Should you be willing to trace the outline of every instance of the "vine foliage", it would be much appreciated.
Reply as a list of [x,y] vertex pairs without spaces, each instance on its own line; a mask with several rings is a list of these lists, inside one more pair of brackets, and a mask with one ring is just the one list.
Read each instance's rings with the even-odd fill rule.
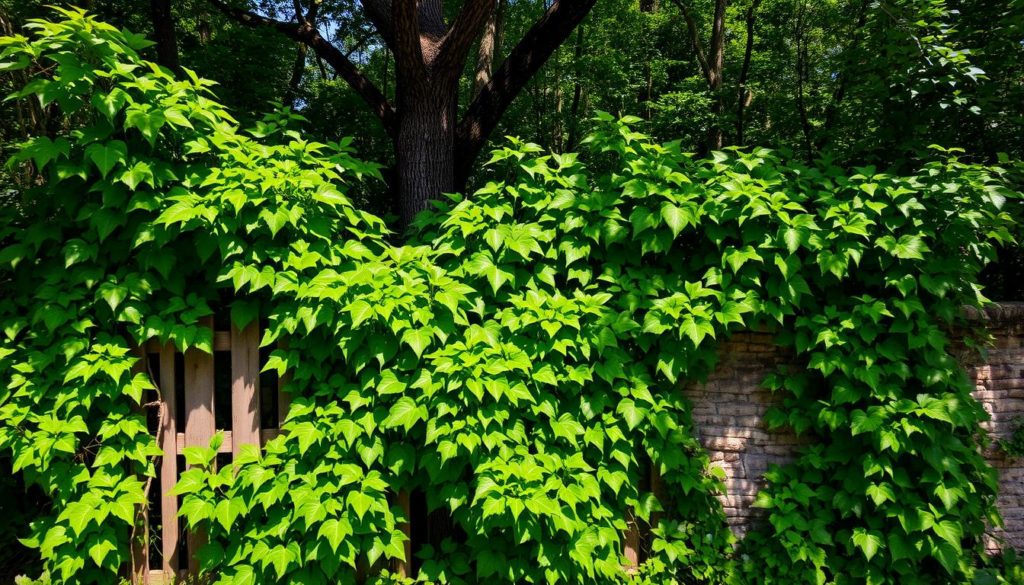
[[[33,23],[35,35],[0,40],[0,71],[42,65],[47,72],[12,96],[60,109],[67,130],[27,141],[12,162],[33,166],[41,180],[3,213],[0,318],[0,446],[52,502],[24,534],[54,576],[67,583],[112,582],[126,564],[158,448],[145,423],[155,389],[133,350],[151,338],[212,352],[212,332],[199,321],[227,303],[236,326],[267,318],[263,345],[278,345],[266,368],[289,374],[292,403],[282,435],[218,470],[215,445],[189,449],[177,492],[187,524],[210,536],[200,555],[203,569],[222,584],[354,582],[358,572],[405,554],[398,491],[423,492],[429,507],[450,518],[452,535],[419,551],[423,581],[454,583],[498,582],[911,583],[964,582],[973,578],[985,522],[997,522],[994,475],[976,450],[984,412],[970,396],[966,377],[947,351],[947,329],[963,306],[984,303],[976,276],[998,245],[1013,241],[1005,170],[963,163],[949,150],[911,176],[892,176],[867,167],[847,173],[824,162],[809,167],[767,150],[720,153],[700,160],[630,129],[637,120],[602,117],[583,164],[574,154],[548,154],[514,139],[493,153],[488,184],[469,197],[453,195],[417,220],[410,243],[396,246],[383,221],[354,207],[352,197],[380,174],[346,145],[309,142],[293,129],[300,117],[282,111],[243,131],[212,95],[209,83],[188,72],[182,80],[139,57],[147,42],[78,11],[62,11],[63,21]],[[680,385],[703,378],[715,364],[717,342],[746,327],[768,330],[796,356],[796,365],[765,380],[783,401],[767,422],[811,437],[796,463],[772,471],[760,500],[769,522],[737,544],[716,501],[723,479],[696,439]],[[636,576],[623,572],[623,534],[632,515],[652,529],[651,558]],[[641,481],[652,467],[662,482],[658,491]]]

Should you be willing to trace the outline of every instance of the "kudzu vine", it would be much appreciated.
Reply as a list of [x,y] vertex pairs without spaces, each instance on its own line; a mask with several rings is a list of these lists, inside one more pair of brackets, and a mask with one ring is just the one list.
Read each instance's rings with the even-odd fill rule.
[[[266,367],[288,376],[292,401],[282,435],[218,468],[215,445],[186,450],[188,466],[176,488],[188,526],[206,531],[209,542],[198,554],[204,571],[219,583],[348,583],[405,555],[399,491],[419,493],[451,522],[450,535],[419,550],[419,580],[446,583],[963,583],[973,579],[986,523],[996,523],[995,478],[978,451],[983,413],[947,347],[961,307],[984,304],[977,274],[1017,229],[1005,203],[1016,198],[1008,170],[965,163],[948,150],[910,176],[801,164],[771,150],[733,151],[698,160],[607,115],[587,142],[585,161],[514,140],[494,152],[481,190],[449,197],[418,218],[406,245],[395,245],[385,223],[352,203],[380,168],[357,159],[347,144],[311,143],[294,129],[302,118],[282,110],[245,131],[213,97],[211,84],[186,71],[183,79],[140,58],[147,42],[71,9],[60,22],[33,21],[34,36],[0,40],[0,70],[43,68],[14,99],[37,99],[64,115],[60,132],[28,140],[11,163],[33,166],[40,180],[4,213],[1,235],[0,446],[52,502],[23,533],[56,580],[79,583],[114,583],[127,564],[159,448],[146,425],[146,410],[158,392],[132,349],[151,339],[212,352],[212,332],[200,322],[221,307],[239,327],[265,317],[264,345],[276,347]],[[724,479],[698,443],[679,385],[701,379],[715,366],[717,342],[750,327],[771,332],[796,360],[766,380],[783,404],[766,421],[809,438],[796,463],[772,470],[757,504],[766,509],[765,525],[737,543],[716,500]],[[630,515],[651,528],[650,558],[636,575],[624,572],[623,537]],[[661,481],[658,491],[644,480],[652,468]]]

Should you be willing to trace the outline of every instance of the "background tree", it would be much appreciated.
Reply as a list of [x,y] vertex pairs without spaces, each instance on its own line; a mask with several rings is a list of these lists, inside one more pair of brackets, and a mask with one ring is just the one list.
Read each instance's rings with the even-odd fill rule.
[[[378,212],[400,209],[391,196],[401,193],[401,166],[423,166],[410,156],[398,161],[399,106],[419,93],[435,97],[410,105],[406,132],[438,144],[423,144],[426,149],[452,144],[428,158],[427,174],[451,164],[453,169],[408,187],[426,194],[430,182],[451,180],[451,190],[473,182],[474,161],[489,139],[511,134],[557,150],[577,150],[596,110],[643,116],[647,131],[659,139],[680,139],[685,150],[698,151],[708,145],[752,145],[793,150],[805,158],[826,156],[842,165],[872,164],[896,170],[914,162],[930,143],[964,147],[970,160],[995,161],[1000,151],[1015,159],[1023,155],[1024,29],[1021,0],[824,0],[816,3],[797,0],[683,0],[695,26],[690,27],[676,3],[633,0],[601,0],[583,17],[584,5],[573,13],[582,25],[537,53],[529,35],[544,14],[570,6],[538,0],[490,1],[460,43],[461,63],[448,69],[443,84],[435,72],[419,77],[427,63],[399,59],[362,4],[354,0],[301,0],[301,16],[312,23],[320,50],[295,37],[300,26],[293,0],[218,0],[228,13],[206,0],[90,0],[89,7],[108,22],[159,38],[168,38],[167,23],[172,22],[179,63],[221,83],[218,92],[242,123],[255,119],[271,101],[287,101],[310,120],[305,133],[316,139],[352,137],[363,155],[391,166],[392,193],[367,193],[363,206]],[[0,0],[13,31],[28,19],[44,14],[44,0]],[[14,105],[0,105],[0,138],[8,143],[40,128],[19,121]],[[440,120],[439,100],[456,106],[442,132],[413,132],[414,117]],[[433,5],[453,27],[464,4],[453,0]],[[719,90],[712,90],[692,40],[695,34],[706,53],[703,59],[714,68]],[[152,59],[165,59],[167,41],[149,50]],[[257,16],[264,26],[246,26],[238,16]],[[532,70],[514,74],[527,58]],[[170,18],[152,8],[170,5]]]
[[466,0],[449,23],[441,0],[408,1],[366,0],[360,6],[394,59],[395,97],[393,104],[360,69],[320,33],[318,19],[320,1],[314,1],[303,11],[302,1],[295,1],[294,22],[284,22],[244,9],[234,8],[220,0],[210,0],[220,10],[243,24],[274,29],[308,46],[360,95],[376,114],[395,147],[395,185],[400,215],[405,223],[441,193],[461,190],[485,141],[515,97],[589,11],[595,0],[555,0],[479,90],[458,122],[459,86],[473,44],[498,9],[495,0]]

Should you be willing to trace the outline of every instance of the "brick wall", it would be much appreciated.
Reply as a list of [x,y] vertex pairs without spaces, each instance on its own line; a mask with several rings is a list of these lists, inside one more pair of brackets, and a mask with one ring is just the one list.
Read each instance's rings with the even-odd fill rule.
[[[742,536],[757,519],[759,511],[751,506],[763,482],[763,475],[771,463],[783,464],[791,460],[799,444],[797,437],[784,433],[768,433],[761,420],[773,401],[771,394],[759,386],[765,374],[787,360],[787,355],[772,344],[771,335],[760,333],[739,333],[721,346],[719,365],[705,383],[688,387],[685,391],[693,406],[693,418],[696,429],[714,464],[722,467],[726,473],[726,493],[720,496],[729,524],[736,535]],[[996,340],[984,360],[965,358],[972,353],[960,350],[969,375],[976,383],[975,395],[993,418],[984,425],[993,438],[1009,438],[1016,417],[1024,416],[1024,303],[997,305],[981,313],[974,312],[969,315],[972,320],[988,327]],[[985,453],[988,460],[999,471],[1000,493],[997,503],[1005,520],[1005,528],[993,530],[1010,546],[1024,551],[1024,459],[1009,459],[992,447]],[[989,539],[990,548],[997,548],[997,540]]]

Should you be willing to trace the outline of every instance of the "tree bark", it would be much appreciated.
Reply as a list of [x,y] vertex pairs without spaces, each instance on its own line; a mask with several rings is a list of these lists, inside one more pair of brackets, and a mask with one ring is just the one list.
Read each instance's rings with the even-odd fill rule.
[[728,0],[716,0],[710,42],[710,54],[705,52],[695,20],[687,3],[683,0],[674,0],[683,15],[697,61],[706,80],[712,103],[710,110],[712,120],[707,131],[705,151],[720,149],[723,145],[723,131],[720,120],[724,106],[721,93],[724,63],[725,18]]
[[579,121],[583,95],[583,82],[582,84],[583,70],[582,59],[584,52],[584,36],[585,26],[582,25],[577,28],[574,51],[574,66],[575,68],[573,96],[570,110],[569,131],[567,139],[567,150],[572,151],[577,148],[579,141],[579,134],[580,125]]
[[457,80],[453,83],[441,83],[424,88],[424,95],[405,101],[400,99],[398,129],[395,145],[399,196],[398,209],[403,224],[408,225],[417,213],[428,208],[429,201],[437,198],[440,194],[455,192],[454,171],[454,146],[458,87]]
[[745,142],[745,112],[752,99],[752,94],[747,87],[747,83],[752,56],[754,40],[754,28],[756,11],[762,0],[752,0],[746,14],[746,39],[744,57],[738,81],[737,116],[736,125],[736,144],[742,146]]
[[555,0],[542,17],[527,32],[494,74],[491,80],[469,106],[457,129],[456,138],[456,155],[455,184],[461,188],[467,183],[473,165],[488,138],[515,97],[591,10],[596,0]]
[[804,85],[807,77],[807,54],[805,32],[807,1],[802,0],[796,16],[796,46],[797,104],[804,142],[804,148],[809,161],[813,156],[813,149],[811,137],[812,131],[805,99]]
[[490,81],[492,72],[495,55],[500,52],[504,25],[504,15],[506,0],[498,0],[496,9],[491,14],[484,28],[479,45],[473,92],[473,97],[477,96],[486,84]]
[[554,77],[554,81],[553,94],[554,104],[553,108],[554,112],[551,144],[554,151],[560,153],[564,152],[565,138],[564,133],[563,120],[564,98],[562,88],[562,71],[560,58],[556,57]]
[[[639,99],[641,106],[642,117],[647,120],[651,120],[653,113],[652,105],[653,95],[653,72],[650,63],[650,55],[645,55],[643,66],[644,82],[644,86],[641,91]],[[652,14],[658,11],[658,0],[640,0],[639,7],[641,13],[648,14]],[[645,19],[644,26],[644,34],[649,36],[648,24]]]
[[292,72],[285,99],[285,104],[290,104],[294,107],[296,103],[303,75],[304,75],[308,50],[308,46],[300,42],[297,47],[297,54],[293,65]]
[[712,96],[712,122],[708,132],[708,150],[720,150],[723,145],[723,129],[721,123],[723,108],[722,84],[723,80],[725,28],[725,16],[727,4],[727,0],[716,0],[716,5],[712,30],[711,43],[712,56],[709,60],[709,70],[708,83]]
[[396,191],[399,213],[404,225],[442,193],[464,189],[475,160],[510,103],[589,12],[596,0],[555,0],[491,76],[468,107],[461,123],[456,120],[459,81],[471,48],[496,8],[496,0],[465,0],[452,24],[445,23],[442,0],[361,0],[364,11],[395,58],[395,105],[336,47],[320,35],[316,26],[302,17],[299,0],[295,0],[298,23],[279,21],[228,5],[224,0],[208,0],[224,13],[249,26],[271,28],[307,45],[336,71],[377,114],[393,142],[396,155]]
[[177,72],[180,67],[174,18],[171,9],[171,0],[150,0],[150,10],[152,23],[154,30],[154,39],[156,43],[157,63]]

